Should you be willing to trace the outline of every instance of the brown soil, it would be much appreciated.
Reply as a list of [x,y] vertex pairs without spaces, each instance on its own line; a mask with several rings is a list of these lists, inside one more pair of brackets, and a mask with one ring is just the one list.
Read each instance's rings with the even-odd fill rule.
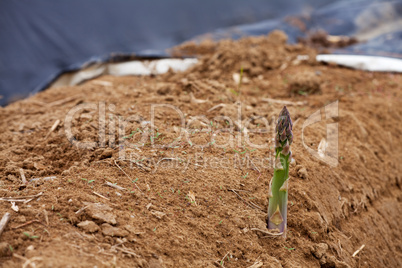
[[[247,38],[237,41],[206,42],[198,46],[188,43],[174,50],[179,54],[202,54],[200,63],[184,73],[170,73],[154,77],[100,77],[79,86],[51,89],[0,109],[0,197],[23,197],[44,193],[29,202],[17,202],[19,212],[12,211],[10,201],[0,201],[0,217],[9,211],[11,219],[0,238],[0,261],[3,267],[34,267],[29,262],[41,267],[276,267],[402,267],[402,183],[401,174],[402,116],[401,90],[402,78],[400,74],[363,72],[314,62],[315,51],[300,45],[286,45],[286,36],[278,31],[266,37]],[[273,173],[270,163],[274,121],[283,105],[264,101],[264,97],[305,103],[287,106],[294,122],[293,162],[290,171],[288,230],[286,239],[270,236],[253,228],[266,230],[266,218],[268,186]],[[326,137],[327,125],[339,123],[338,166],[332,167],[313,156],[302,144],[302,127],[307,118],[318,110],[325,115],[325,105],[339,100],[339,116],[325,119],[304,129],[304,145],[316,150],[321,140]],[[152,104],[169,104],[178,107],[185,117],[191,142],[183,137],[179,139],[180,119],[176,111],[168,107],[156,108],[153,132],[150,126]],[[75,142],[68,141],[65,131],[68,127],[67,113],[76,105],[88,106],[71,117]],[[246,130],[261,129],[267,119],[270,125],[263,131],[249,133],[251,143],[268,145],[265,149],[253,148],[245,139]],[[230,123],[238,120],[239,109],[241,120],[254,119],[247,127]],[[76,141],[97,141],[86,149],[75,146]],[[243,74],[241,86],[234,82],[233,75],[241,70]],[[119,117],[125,120],[125,135],[118,132]],[[29,182],[25,185],[21,181],[21,168]],[[118,185],[124,189],[111,188],[106,182]],[[297,55],[309,55],[309,60],[301,60]],[[50,131],[57,119],[61,123]],[[234,143],[223,145],[231,137]],[[363,250],[352,256],[364,244]],[[106,116],[101,113],[104,103]],[[104,132],[105,140],[98,138]]]
[[358,43],[358,41],[355,37],[343,36],[331,36],[326,32],[322,30],[317,31],[309,32],[305,38],[299,38],[299,42],[310,47],[312,47],[323,53],[327,52],[331,49],[342,48]]

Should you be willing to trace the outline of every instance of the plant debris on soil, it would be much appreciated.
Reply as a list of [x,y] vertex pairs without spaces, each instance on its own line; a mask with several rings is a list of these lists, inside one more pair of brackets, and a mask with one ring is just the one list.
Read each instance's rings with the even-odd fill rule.
[[[205,41],[200,44],[186,43],[171,50],[177,55],[198,55],[199,63],[185,72],[148,77],[122,77],[102,76],[77,86],[50,89],[0,109],[0,218],[7,213],[12,214],[0,238],[0,262],[2,267],[167,267],[402,267],[402,178],[401,74],[366,72],[315,62],[316,51],[301,44],[289,45],[285,33],[275,31],[267,36],[243,38],[239,40]],[[287,239],[267,234],[266,223],[269,181],[273,173],[273,134],[277,115],[286,104],[294,122],[292,151],[294,160],[290,169]],[[337,155],[330,155],[338,164],[330,164],[310,152],[326,153],[320,144],[334,126],[338,128]],[[310,116],[318,112],[320,120],[310,125],[305,124]],[[325,107],[334,103],[338,105],[337,114],[330,114]]]

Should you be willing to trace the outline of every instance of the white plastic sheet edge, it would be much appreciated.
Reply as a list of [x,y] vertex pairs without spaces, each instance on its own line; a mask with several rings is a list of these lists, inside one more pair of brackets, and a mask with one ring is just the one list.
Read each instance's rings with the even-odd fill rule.
[[199,61],[195,58],[187,58],[185,59],[164,59],[148,61],[132,61],[123,63],[111,64],[108,65],[108,74],[117,76],[134,75],[144,75],[161,74],[165,73],[170,69],[176,72],[185,71]]
[[175,72],[179,72],[184,71],[193,66],[199,61],[195,58],[187,58],[185,59],[164,59],[140,61],[132,61],[120,63],[104,63],[96,64],[76,72],[67,73],[62,75],[51,84],[50,88],[54,87],[71,86],[77,85],[87,80],[103,75],[123,76],[132,75],[154,75],[166,73],[170,69]]
[[[108,74],[116,76],[135,75],[153,75],[166,73],[170,69],[176,72],[184,71],[193,66],[199,61],[195,58],[188,58],[186,59],[165,59],[146,61],[133,61],[121,63],[106,63],[93,66],[74,73],[65,74],[58,78],[50,87],[69,86],[76,85],[85,81],[96,77],[102,75]],[[331,54],[321,54],[316,56],[316,60],[321,62],[334,63],[339,65],[361,70],[381,72],[397,72],[402,73],[402,59],[376,56],[353,55]]]
[[344,66],[356,69],[368,71],[385,72],[402,72],[402,59],[386,57],[376,56],[355,55],[331,54],[321,54],[316,56],[316,60],[321,62],[334,63]]

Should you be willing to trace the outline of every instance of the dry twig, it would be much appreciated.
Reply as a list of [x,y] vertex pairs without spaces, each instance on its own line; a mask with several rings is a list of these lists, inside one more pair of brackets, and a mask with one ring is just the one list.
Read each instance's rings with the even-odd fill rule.
[[69,97],[67,98],[52,102],[47,104],[48,107],[53,107],[63,105],[69,102],[76,100],[79,96],[80,95],[76,95],[76,96]]
[[17,258],[24,261],[27,261],[28,259],[18,254],[14,253],[13,252],[13,257]]
[[49,225],[49,221],[48,214],[47,210],[43,210],[44,218],[45,216],[46,225]]
[[252,263],[254,264],[248,267],[249,268],[259,268],[263,266],[263,262],[259,259],[261,257],[258,257],[254,263]]
[[193,93],[191,91],[190,93],[190,100],[191,104],[200,104],[205,103],[209,100],[206,100],[196,99]]
[[256,228],[251,228],[251,230],[256,231],[258,231],[268,235],[271,236],[277,237],[282,235],[283,233],[284,232],[274,233],[264,230]]
[[17,227],[12,227],[13,230],[18,229],[25,226],[35,223],[39,223],[45,226],[47,226],[38,220],[32,220],[30,221],[29,221],[20,225],[16,226]]
[[260,170],[258,168],[253,162],[254,161],[250,160],[252,164],[259,173],[259,175],[257,179],[258,180],[260,178],[261,174]]
[[35,261],[40,261],[44,259],[41,257],[34,257],[30,259],[27,259],[23,265],[22,264],[22,268],[32,267],[35,268],[37,267],[35,263]]
[[340,249],[341,253],[340,252],[340,256],[342,256],[343,251],[339,238],[338,241],[338,245]]
[[46,140],[50,134],[58,127],[61,121],[58,119],[57,119],[54,124],[53,124],[51,128],[45,137]]
[[40,196],[44,193],[41,192],[36,195],[27,196],[17,197],[6,197],[0,198],[0,201],[17,202],[22,202],[27,203],[34,199],[35,198]]
[[126,189],[122,187],[107,181],[107,182],[104,184],[108,186],[116,189],[122,191],[126,190]]
[[140,256],[133,252],[120,247],[114,247],[114,249],[119,250],[124,253],[129,254],[135,257],[140,257]]
[[23,184],[27,184],[27,181],[25,176],[24,171],[21,167],[19,170],[22,181]]
[[251,203],[247,201],[243,198],[233,189],[228,189],[228,190],[233,192],[234,193],[244,202],[249,206],[252,208],[261,210],[262,212],[263,210],[263,209],[251,202]]
[[75,214],[78,214],[86,209],[89,205],[88,205],[84,207],[75,212]]
[[223,267],[224,267],[223,263],[224,265],[224,261],[225,257],[231,252],[227,252],[220,262],[218,263]]
[[115,165],[131,180],[129,181],[133,181],[133,183],[134,183],[138,190],[142,193],[143,193],[136,183],[136,182],[132,180],[132,178],[120,167],[117,163],[115,159],[114,161]]
[[360,248],[353,253],[352,257],[354,257],[358,254],[359,254],[360,251],[363,250],[364,246],[365,248],[365,244],[363,244]]
[[92,193],[98,196],[99,197],[100,197],[109,201],[110,201],[110,199],[94,191]]
[[11,215],[11,214],[7,212],[8,213],[5,213],[0,222],[0,237],[6,227],[10,219]]
[[282,100],[278,100],[269,98],[262,98],[261,100],[269,103],[276,104],[291,106],[291,105],[298,106],[306,105],[308,103],[306,102],[294,102]]
[[213,107],[206,111],[208,112],[208,113],[216,109],[221,107],[225,107],[227,105],[222,103],[220,104],[219,104]]

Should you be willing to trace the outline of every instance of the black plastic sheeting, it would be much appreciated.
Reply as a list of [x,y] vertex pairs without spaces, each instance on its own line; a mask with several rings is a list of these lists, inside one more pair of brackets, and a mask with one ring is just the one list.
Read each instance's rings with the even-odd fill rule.
[[[237,39],[244,36],[257,35],[262,35],[268,32],[276,29],[283,30],[289,37],[289,43],[296,43],[300,37],[306,37],[307,34],[322,30],[326,31],[329,35],[353,36],[364,41],[341,49],[333,50],[333,53],[342,53],[386,56],[402,58],[402,1],[381,1],[359,0],[344,0],[342,1],[332,1],[314,9],[309,12],[302,12],[294,14],[290,17],[296,18],[305,25],[306,30],[302,30],[298,27],[289,23],[289,16],[285,17],[264,20],[257,23],[240,25],[216,30],[206,36],[217,40],[225,38]],[[194,39],[200,41],[206,37],[202,35]]]
[[306,33],[288,23],[286,16],[299,16],[309,30],[322,29],[333,35],[363,35],[368,37],[367,41],[345,49],[354,53],[402,55],[402,1],[348,0],[341,1],[319,0],[283,0],[279,1],[257,0],[203,0],[141,0],[73,0],[65,1],[43,0],[0,0],[0,96],[0,105],[5,105],[10,102],[37,92],[45,88],[61,73],[82,68],[86,64],[108,61],[120,56],[136,55],[147,57],[167,57],[166,49],[209,32],[215,39],[226,38],[238,38],[243,36],[265,34],[274,29],[283,29],[289,36],[289,41],[294,42]]

